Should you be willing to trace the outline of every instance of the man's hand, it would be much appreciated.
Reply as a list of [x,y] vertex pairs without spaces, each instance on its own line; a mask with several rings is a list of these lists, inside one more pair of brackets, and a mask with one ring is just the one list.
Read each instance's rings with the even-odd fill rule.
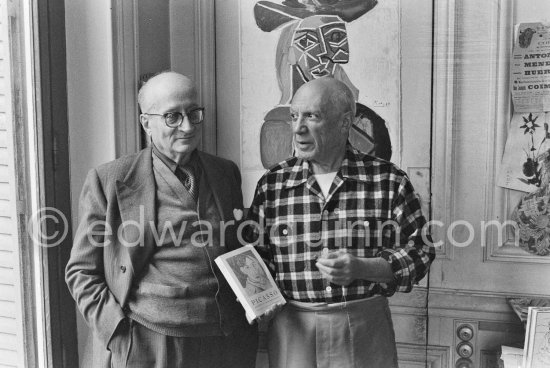
[[367,280],[373,282],[388,283],[394,281],[394,275],[390,265],[385,259],[377,257],[373,258],[360,258],[341,250],[335,252],[329,253],[325,256],[318,259],[316,265],[322,275],[332,283],[343,286],[347,286],[352,282],[357,279]]
[[272,306],[265,312],[265,313],[258,317],[249,324],[255,323],[253,322],[256,321],[259,323],[266,323],[276,316],[275,315],[285,306],[280,304],[276,304]]
[[[251,326],[254,322],[263,323],[267,322],[273,318],[273,317],[285,306],[280,304],[276,304],[272,306],[263,314],[259,316],[255,319],[251,321],[248,322]],[[240,303],[240,301],[237,297],[236,301]]]
[[322,275],[332,283],[343,286],[347,286],[356,279],[359,278],[360,270],[362,266],[358,258],[350,254],[343,251],[329,253],[326,257],[318,258],[316,265]]

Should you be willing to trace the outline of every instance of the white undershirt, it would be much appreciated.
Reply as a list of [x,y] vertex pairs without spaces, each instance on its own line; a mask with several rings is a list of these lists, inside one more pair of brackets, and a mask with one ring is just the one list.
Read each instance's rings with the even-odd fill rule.
[[330,188],[335,177],[337,173],[338,172],[329,172],[331,173],[321,174],[314,174],[314,176],[320,187],[325,198],[327,198],[329,193]]

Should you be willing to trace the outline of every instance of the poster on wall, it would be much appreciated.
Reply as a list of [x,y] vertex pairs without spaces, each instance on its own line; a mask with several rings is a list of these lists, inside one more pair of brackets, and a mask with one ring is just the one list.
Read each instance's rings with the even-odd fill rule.
[[550,308],[546,307],[530,307],[528,313],[528,318],[527,322],[523,356],[524,356],[522,367],[529,368],[546,368],[550,366]]
[[395,162],[399,162],[400,142],[399,122],[400,118],[400,31],[399,22],[400,12],[398,0],[390,0],[379,3],[375,0],[275,0],[270,1],[241,2],[240,24],[241,86],[241,133],[243,188],[245,201],[251,200],[256,182],[267,168],[291,156],[293,152],[289,109],[292,97],[296,90],[307,81],[325,76],[331,76],[346,83],[356,98],[357,115],[348,140],[361,151]]
[[537,112],[529,112],[525,113],[515,113],[512,117],[504,152],[497,180],[497,185],[510,189],[527,192],[531,192],[539,188],[542,182],[541,173],[542,166],[539,161],[543,154],[550,149],[550,122],[549,117],[550,113]]
[[511,64],[511,80],[512,98],[515,112],[537,112],[550,111],[550,24],[536,23],[522,23],[515,26],[515,39]]

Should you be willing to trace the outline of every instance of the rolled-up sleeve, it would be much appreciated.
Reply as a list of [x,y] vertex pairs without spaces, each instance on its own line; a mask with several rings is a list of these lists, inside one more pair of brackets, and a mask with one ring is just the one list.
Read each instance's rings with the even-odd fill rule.
[[379,256],[388,261],[394,274],[395,281],[391,285],[395,287],[395,291],[404,292],[410,292],[415,284],[419,282],[427,273],[430,265],[435,257],[435,248],[430,235],[426,220],[422,213],[420,201],[413,188],[408,178],[404,176],[399,184],[392,208],[393,219],[397,225],[398,233],[395,238],[399,240],[395,248],[386,248],[379,253]]

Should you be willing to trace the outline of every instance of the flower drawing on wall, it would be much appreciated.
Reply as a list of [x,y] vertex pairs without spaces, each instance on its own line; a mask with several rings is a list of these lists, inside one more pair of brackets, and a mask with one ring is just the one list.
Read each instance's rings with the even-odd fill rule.
[[[364,15],[376,6],[377,0],[287,0],[280,3],[269,1],[260,1],[255,4],[254,15],[257,26],[264,32],[280,31],[279,41],[275,53],[276,72],[281,96],[280,102],[265,115],[261,131],[260,146],[262,165],[266,168],[292,155],[292,134],[289,107],[293,95],[299,87],[310,80],[326,76],[331,76],[345,83],[352,91],[357,101],[359,92],[347,75],[342,65],[348,64],[350,56],[350,45],[346,25]],[[365,105],[358,102],[356,118],[350,133],[349,140],[357,148],[367,153],[389,160],[392,154],[391,143],[385,120]]]
[[529,193],[544,185],[543,172],[541,164],[543,155],[550,149],[550,114],[542,112],[529,112],[525,113],[514,113],[512,116],[506,140],[506,143],[498,175],[497,184],[502,187]]
[[536,145],[535,142],[535,133],[540,126],[536,123],[538,116],[534,116],[530,112],[528,116],[522,116],[524,124],[519,127],[519,128],[524,130],[524,134],[527,138],[527,150],[523,149],[527,159],[523,162],[522,171],[524,178],[517,178],[525,184],[532,184],[538,187],[541,185],[541,170],[539,166],[538,158],[540,151],[540,149],[550,135],[548,131],[548,124],[544,123],[545,134],[541,142]]

